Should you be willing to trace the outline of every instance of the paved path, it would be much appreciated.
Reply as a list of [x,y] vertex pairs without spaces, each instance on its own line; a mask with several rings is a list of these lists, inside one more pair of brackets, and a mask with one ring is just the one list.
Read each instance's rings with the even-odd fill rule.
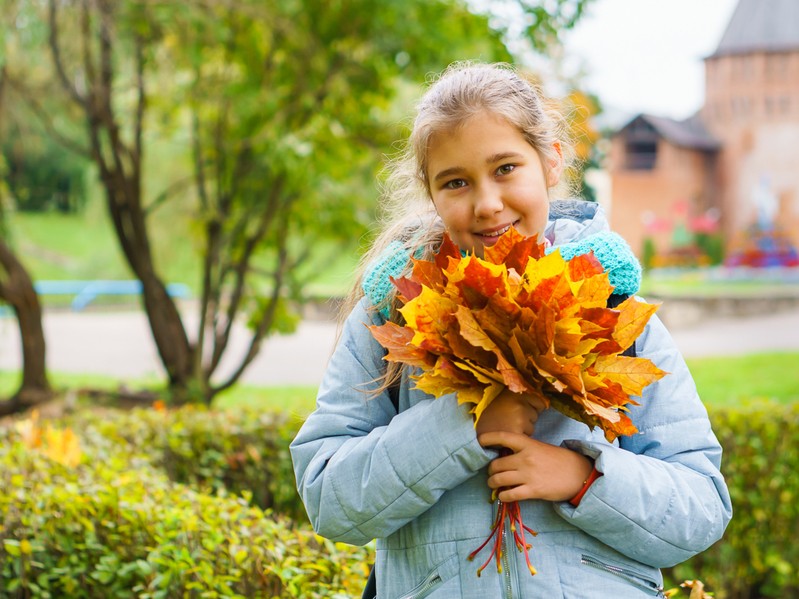
[[[48,368],[55,372],[96,373],[118,377],[122,380],[151,376],[161,378],[162,369],[154,347],[145,316],[137,311],[121,312],[86,311],[81,313],[63,312],[50,312],[45,315],[44,323],[48,349]],[[799,308],[789,311],[742,318],[710,318],[689,326],[673,329],[672,334],[678,346],[686,357],[718,356],[777,350],[799,350]],[[246,372],[242,380],[249,383],[275,385],[315,385],[319,383],[335,340],[336,325],[329,321],[308,320],[301,323],[295,334],[271,338],[264,345],[259,355]],[[14,370],[20,367],[19,339],[14,318],[0,318],[0,370]],[[232,341],[233,355],[242,356],[246,348],[246,331],[237,328]],[[235,359],[222,364],[230,368]]]

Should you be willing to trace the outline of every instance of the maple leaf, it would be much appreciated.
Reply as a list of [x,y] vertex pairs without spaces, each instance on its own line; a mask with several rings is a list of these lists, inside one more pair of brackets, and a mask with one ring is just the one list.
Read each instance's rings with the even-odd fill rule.
[[68,467],[73,468],[80,463],[82,455],[78,438],[70,428],[66,428],[62,430],[47,427],[49,428],[45,432],[45,437],[46,441],[43,453],[50,459]]
[[[492,246],[485,248],[484,258],[462,254],[447,234],[433,261],[414,259],[411,276],[395,281],[405,326],[390,322],[369,328],[378,342],[389,351],[384,359],[419,369],[412,376],[418,389],[437,397],[455,392],[459,403],[469,405],[476,425],[482,413],[503,390],[538,395],[545,404],[588,426],[601,428],[608,440],[638,432],[627,411],[646,386],[666,375],[648,359],[620,355],[641,333],[657,307],[630,297],[612,310],[606,305],[614,290],[599,260],[591,252],[565,260],[557,249],[547,255],[543,245],[511,228]],[[514,540],[527,554],[524,536]],[[505,514],[512,519],[521,516],[511,507]],[[493,553],[499,561],[502,547],[495,544]],[[501,531],[505,524],[496,522],[491,534]]]
[[386,325],[369,327],[373,335],[383,347],[387,349],[386,360],[400,362],[411,366],[424,367],[431,367],[435,362],[434,357],[426,350],[414,346],[410,343],[414,336],[414,332],[408,328],[400,326],[392,322],[387,322]]
[[42,430],[38,423],[39,417],[39,413],[37,409],[33,409],[29,418],[19,421],[15,424],[15,428],[20,436],[23,443],[28,449],[32,449],[40,447],[42,443]]
[[23,443],[27,449],[39,451],[50,459],[69,467],[74,467],[78,465],[82,457],[78,436],[69,428],[61,430],[48,426],[43,430],[39,423],[39,410],[33,409],[29,418],[17,422],[15,427]]

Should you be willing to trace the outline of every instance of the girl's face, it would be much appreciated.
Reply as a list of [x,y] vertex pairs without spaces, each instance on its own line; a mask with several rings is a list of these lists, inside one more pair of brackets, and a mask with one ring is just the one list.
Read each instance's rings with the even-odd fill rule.
[[519,130],[504,119],[484,111],[471,117],[455,130],[433,135],[428,148],[428,179],[431,198],[453,241],[461,248],[482,257],[484,247],[493,245],[501,234],[513,226],[525,236],[536,236],[541,242],[548,217],[548,188],[556,184],[560,174],[560,160],[545,170],[538,152],[528,143]]

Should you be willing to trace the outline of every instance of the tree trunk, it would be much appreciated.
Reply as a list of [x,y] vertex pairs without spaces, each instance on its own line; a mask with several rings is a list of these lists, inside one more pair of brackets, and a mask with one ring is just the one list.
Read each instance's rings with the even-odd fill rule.
[[0,279],[0,298],[12,306],[15,312],[19,326],[22,348],[22,380],[19,388],[11,398],[0,402],[0,416],[23,411],[32,406],[46,401],[52,397],[52,391],[46,374],[45,349],[45,340],[42,322],[42,310],[31,279],[23,266],[6,243],[0,239],[0,271],[5,271],[5,276]]
[[202,382],[194,371],[194,347],[190,342],[175,302],[168,294],[164,283],[155,271],[145,220],[145,214],[141,207],[140,188],[135,177],[107,176],[102,179],[106,189],[108,209],[122,250],[130,267],[141,282],[143,303],[157,350],[168,375],[170,389],[175,403],[182,403],[192,400],[188,392],[193,383]]

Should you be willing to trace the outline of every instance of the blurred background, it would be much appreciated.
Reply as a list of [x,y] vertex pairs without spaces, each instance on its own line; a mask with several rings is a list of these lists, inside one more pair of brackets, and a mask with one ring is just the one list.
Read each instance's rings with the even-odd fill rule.
[[[315,393],[336,336],[336,310],[353,282],[353,273],[375,227],[382,164],[396,151],[426,80],[455,60],[510,61],[531,72],[566,110],[580,161],[568,174],[583,199],[600,203],[645,266],[642,296],[662,303],[659,311],[689,363],[702,397],[712,410],[764,403],[792,411],[799,398],[799,176],[795,157],[799,133],[799,2],[792,0],[299,0],[277,2],[258,0],[5,0],[0,7],[0,416],[27,417],[35,406],[57,416],[104,406],[196,405],[222,410],[275,409],[301,418],[313,408]],[[796,596],[796,569],[778,548],[753,566],[747,587],[718,597]]]
[[796,4],[788,1],[595,1],[389,3],[377,10],[366,1],[336,5],[301,1],[287,8],[244,2],[199,2],[186,9],[168,2],[130,1],[112,6],[15,1],[4,3],[0,94],[2,243],[0,345],[0,388],[6,397],[41,396],[62,373],[109,374],[135,386],[138,378],[163,379],[170,391],[207,403],[239,381],[317,385],[335,336],[334,307],[346,293],[375,219],[381,165],[406,133],[407,120],[426,77],[458,59],[512,61],[534,73],[569,114],[580,160],[570,174],[584,199],[600,202],[647,269],[642,294],[665,303],[660,312],[688,356],[794,347],[794,323],[749,325],[773,332],[753,338],[772,341],[753,348],[751,338],[708,328],[704,337],[687,335],[712,320],[760,316],[797,311],[799,218],[799,179],[790,157],[799,133]]

